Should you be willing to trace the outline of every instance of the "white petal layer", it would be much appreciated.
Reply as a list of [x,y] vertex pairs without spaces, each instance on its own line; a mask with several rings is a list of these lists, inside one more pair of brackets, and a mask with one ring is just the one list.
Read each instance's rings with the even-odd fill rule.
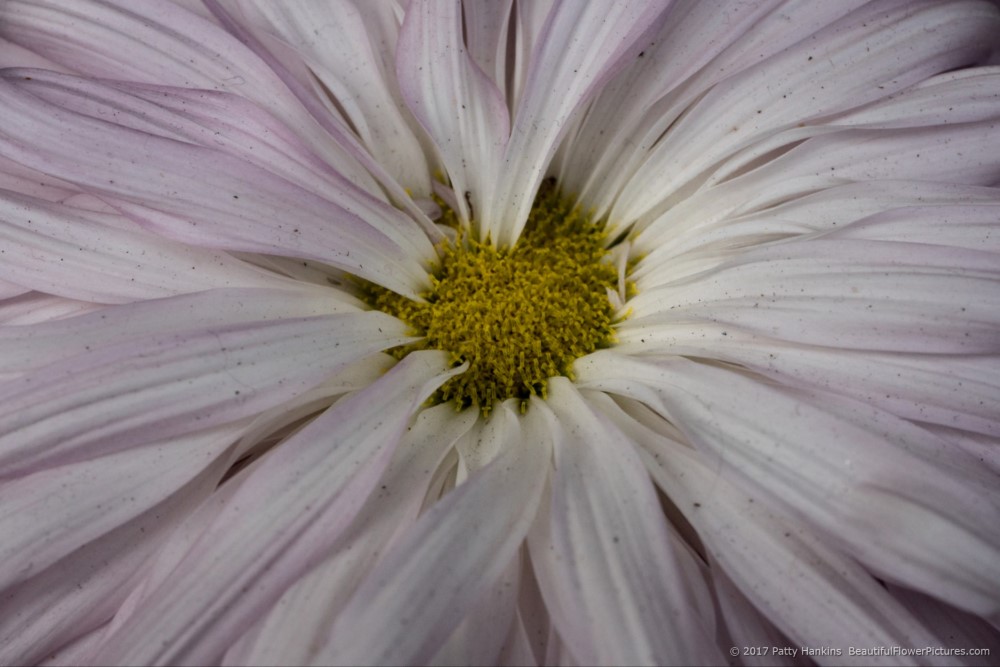
[[295,665],[310,662],[323,644],[333,618],[340,611],[382,553],[393,534],[416,519],[431,477],[456,439],[462,436],[477,418],[476,412],[471,410],[456,416],[452,405],[441,405],[421,411],[403,438],[379,485],[379,490],[370,497],[352,524],[339,539],[332,555],[288,590],[259,625],[226,654],[225,664],[234,665]]
[[906,421],[855,400],[821,392],[781,388],[734,371],[680,359],[648,363],[601,351],[576,362],[580,383],[642,400],[674,424],[708,459],[711,466],[724,467],[742,482],[780,503],[790,513],[807,521],[824,539],[861,561],[879,576],[918,589],[985,617],[1000,613],[1000,533],[995,519],[1000,502],[995,476],[961,450]]
[[1000,347],[1000,269],[996,253],[914,243],[831,238],[809,238],[752,249],[715,269],[641,292],[628,303],[638,324],[645,316],[678,320],[702,319],[737,326],[755,333],[792,342],[851,349],[947,354],[996,353]]
[[368,312],[222,326],[176,334],[160,334],[118,345],[108,346],[50,365],[0,385],[0,470],[6,476],[50,465],[79,460],[230,422],[251,416],[309,390],[337,371],[360,358],[408,341],[403,323],[382,313]]
[[645,0],[609,2],[597,0],[591,2],[567,2],[554,4],[534,44],[523,92],[517,104],[495,194],[480,214],[486,232],[502,246],[511,246],[520,235],[548,163],[576,115],[606,82],[641,51],[650,35],[654,34],[666,19],[667,3]]
[[543,403],[535,400],[530,409],[545,413],[555,440],[555,469],[552,477],[550,509],[542,513],[531,535],[530,548],[541,589],[556,627],[576,660],[582,664],[710,664],[721,660],[712,642],[712,611],[703,582],[687,577],[681,560],[690,557],[671,546],[662,510],[650,480],[628,437],[593,411],[565,377],[550,379],[549,398]]
[[279,118],[329,163],[353,182],[370,192],[378,192],[373,179],[358,162],[351,148],[335,140],[310,115],[271,68],[235,38],[216,24],[176,4],[145,0],[102,2],[91,0],[56,0],[42,4],[13,0],[0,5],[0,34],[84,75],[143,83],[228,92],[247,98]]
[[94,661],[103,664],[191,664],[217,661],[243,630],[273,604],[292,583],[320,561],[361,508],[386,467],[412,414],[424,399],[456,371],[447,369],[447,355],[438,352],[413,353],[372,386],[344,399],[265,457],[251,474],[244,479],[228,503],[195,541],[168,576],[136,605],[136,609],[106,641]]
[[425,196],[430,193],[430,176],[422,148],[408,122],[406,109],[396,88],[391,55],[396,49],[396,25],[386,16],[391,10],[388,6],[369,3],[352,4],[348,2],[276,3],[264,1],[232,3],[232,11],[242,13],[244,20],[293,47],[308,64],[309,69],[332,94],[370,153],[401,185]]
[[[411,528],[401,535],[360,587],[331,628],[327,644],[311,664],[422,664],[432,658],[480,597],[508,566],[524,539],[537,508],[552,454],[546,434],[530,418],[530,410],[519,437],[509,440],[500,455],[430,507]],[[512,408],[506,403],[496,410],[508,411]]]
[[[329,263],[403,293],[415,295],[428,280],[421,263],[434,255],[428,239],[402,214],[346,182],[329,189],[330,199],[286,178],[277,157],[259,165],[244,159],[240,153],[254,150],[239,133],[248,128],[214,130],[234,138],[219,151],[198,123],[171,110],[96,83],[62,77],[59,97],[36,96],[32,80],[3,79],[0,106],[8,121],[0,138],[0,153],[30,167],[41,168],[111,200],[115,207],[145,226],[181,242],[210,247],[309,258]],[[81,107],[76,92],[82,89],[98,110]],[[101,108],[110,107],[114,123],[99,119]],[[201,145],[189,143],[199,130]]]
[[54,468],[0,482],[0,534],[6,536],[0,548],[0,590],[38,573],[69,553],[125,523],[171,495],[211,464],[246,428],[246,422],[216,428],[206,432],[172,438],[141,447],[135,447],[109,455]]
[[464,224],[474,217],[488,216],[489,207],[493,204],[493,190],[499,175],[499,166],[509,135],[509,116],[503,95],[491,79],[478,66],[464,45],[461,4],[451,0],[414,0],[409,6],[400,34],[396,55],[397,73],[404,98],[412,111],[435,142],[444,162],[453,189],[462,195],[458,200],[458,211]]
[[[651,432],[611,405],[604,404],[611,418],[643,445],[642,458],[658,482],[697,531],[714,567],[721,567],[737,588],[792,640],[794,646],[839,647],[844,654],[829,661],[835,664],[871,664],[871,657],[851,657],[847,648],[873,645],[922,647],[932,644],[934,637],[854,560],[842,554],[812,533],[808,524],[787,515],[767,497],[738,485],[728,469],[711,466],[707,459],[686,446]],[[894,664],[899,658],[889,656],[884,662]]]
[[50,364],[59,360],[93,351],[101,347],[149,337],[158,334],[188,335],[200,330],[264,322],[357,312],[360,303],[335,289],[316,289],[300,283],[292,283],[293,289],[220,289],[123,305],[112,308],[92,308],[98,310],[74,317],[64,317],[35,324],[0,328],[0,373],[23,372]]
[[683,185],[725,157],[771,133],[817,116],[830,115],[845,108],[860,106],[914,84],[934,74],[980,61],[989,53],[995,32],[1000,29],[1000,14],[987,3],[923,4],[899,3],[895,6],[869,5],[769,59],[717,85],[672,128],[622,192],[611,214],[612,220],[630,221],[647,217]]
[[82,547],[57,563],[23,582],[0,593],[0,664],[33,664],[87,631],[98,628],[114,615],[140,577],[144,566],[192,510],[216,488],[229,463],[223,459],[215,462],[195,480],[166,500],[116,529]]
[[[698,191],[657,218],[635,237],[636,247],[653,261],[655,249],[670,242],[670,237],[687,227],[712,224],[723,219],[756,212],[824,189],[856,182],[888,180],[933,181],[967,185],[992,185],[1000,179],[1000,120],[898,130],[848,130],[811,138],[770,162],[734,179]],[[932,191],[941,187],[931,184]]]
[[0,277],[24,287],[68,298],[105,303],[122,303],[220,287],[290,287],[290,282],[241,262],[223,253],[194,248],[158,238],[139,229],[123,229],[121,223],[109,216],[51,203],[0,190]]

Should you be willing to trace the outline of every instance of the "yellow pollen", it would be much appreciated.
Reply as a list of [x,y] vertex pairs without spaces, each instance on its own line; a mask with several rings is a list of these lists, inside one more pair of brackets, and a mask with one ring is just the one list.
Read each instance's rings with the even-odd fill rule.
[[[435,397],[438,402],[453,401],[459,409],[475,404],[487,415],[497,401],[519,397],[523,410],[531,394],[545,396],[548,377],[569,375],[572,361],[612,342],[614,312],[606,292],[617,287],[617,271],[607,259],[603,232],[567,200],[562,198],[552,183],[545,184],[536,199],[522,235],[513,249],[500,249],[459,232],[457,240],[439,246],[440,263],[432,275],[432,290],[424,296],[426,303],[415,302],[383,288],[369,285],[367,291],[371,305],[405,321],[424,339],[415,345],[393,351],[401,357],[413,349],[438,349],[450,352],[455,364],[469,362],[468,370],[445,383]],[[459,228],[455,213],[443,205],[443,223]]]

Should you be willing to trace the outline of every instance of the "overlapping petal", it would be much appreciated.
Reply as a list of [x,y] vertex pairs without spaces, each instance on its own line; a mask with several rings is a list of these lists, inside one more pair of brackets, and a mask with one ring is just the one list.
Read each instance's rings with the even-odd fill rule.
[[[94,658],[96,662],[164,664],[217,661],[248,624],[279,598],[287,587],[320,561],[361,508],[384,471],[415,409],[447,378],[464,369],[449,369],[444,352],[414,353],[371,386],[342,400],[260,461],[253,473],[243,478],[225,506],[161,583],[147,591],[146,599],[110,636]],[[205,569],[204,562],[215,562],[219,568]],[[147,637],[158,636],[162,641],[149,643]]]

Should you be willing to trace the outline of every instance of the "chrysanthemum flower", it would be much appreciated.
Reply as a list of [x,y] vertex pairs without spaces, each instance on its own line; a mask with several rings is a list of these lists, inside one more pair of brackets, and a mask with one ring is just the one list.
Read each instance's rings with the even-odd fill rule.
[[[471,1],[331,2],[5,0],[0,6],[0,582],[0,664],[710,664],[991,661],[997,658],[1000,605],[1000,86],[1000,13],[992,2]],[[993,655],[943,655],[941,649],[993,649]]]

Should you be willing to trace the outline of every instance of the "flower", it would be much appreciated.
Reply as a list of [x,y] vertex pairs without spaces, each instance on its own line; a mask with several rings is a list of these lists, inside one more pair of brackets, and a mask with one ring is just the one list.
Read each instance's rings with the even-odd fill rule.
[[1000,189],[1000,68],[995,67],[1000,14],[991,2],[435,2],[127,2],[8,0],[0,8],[0,505],[0,661],[4,664],[405,664],[685,664],[979,659],[997,647],[1000,616],[1000,355]]

